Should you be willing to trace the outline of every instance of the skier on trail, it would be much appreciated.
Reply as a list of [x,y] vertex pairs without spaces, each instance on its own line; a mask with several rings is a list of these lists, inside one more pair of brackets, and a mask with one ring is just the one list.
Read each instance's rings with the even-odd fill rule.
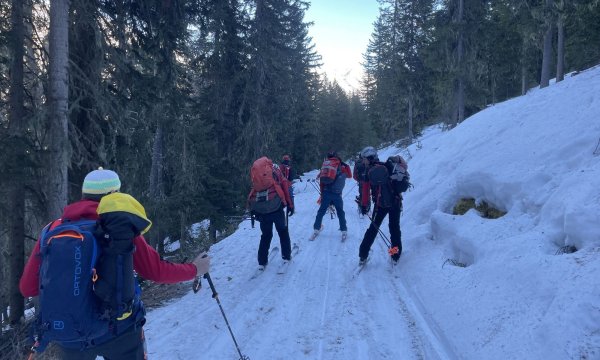
[[[369,196],[364,197],[363,193],[368,191],[370,185],[367,179],[367,169],[369,164],[369,160],[361,155],[366,150],[364,150],[359,153],[358,159],[356,160],[353,172],[353,178],[357,181],[358,185],[358,196],[354,199],[358,206],[359,214],[364,215],[370,211],[371,203]],[[366,149],[369,148],[376,152],[376,150],[371,147],[364,148]]]
[[284,177],[288,180],[289,186],[289,191],[292,202],[294,201],[294,197],[293,180],[296,178],[294,170],[292,166],[291,165],[291,158],[289,155],[285,155],[282,157],[282,161],[279,166],[279,167]]
[[331,151],[327,153],[327,158],[323,163],[319,175],[321,195],[320,202],[320,206],[318,210],[313,227],[314,231],[311,238],[314,239],[320,232],[322,224],[322,220],[330,205],[334,206],[338,217],[340,229],[342,233],[342,239],[345,239],[347,235],[347,227],[343,205],[342,192],[347,178],[351,178],[352,174],[349,166],[342,161],[335,151]]
[[288,216],[294,215],[294,203],[289,191],[289,181],[285,178],[280,169],[272,160],[266,157],[261,157],[254,162],[251,171],[252,188],[248,196],[248,206],[256,220],[260,222],[261,236],[257,257],[258,258],[259,270],[263,270],[268,263],[268,255],[273,234],[273,224],[275,227],[280,239],[281,251],[282,259],[286,262],[291,261],[291,243],[284,208]]
[[[393,262],[398,263],[402,250],[400,223],[400,217],[402,209],[402,192],[406,191],[410,185],[406,162],[399,156],[392,156],[384,163],[380,162],[376,150],[372,147],[368,147],[361,151],[362,158],[368,161],[365,179],[370,186],[362,188],[361,198],[366,200],[371,195],[374,206],[372,220],[369,227],[365,233],[359,249],[360,264],[364,265],[368,259],[370,249],[376,237],[384,218],[388,215],[391,247],[389,253]],[[368,215],[368,210],[365,206],[360,208],[363,215]]]

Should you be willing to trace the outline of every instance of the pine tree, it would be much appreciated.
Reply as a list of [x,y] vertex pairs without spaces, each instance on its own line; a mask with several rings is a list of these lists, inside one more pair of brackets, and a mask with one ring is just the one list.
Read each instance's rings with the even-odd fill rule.
[[69,158],[68,157],[68,94],[69,90],[68,77],[68,54],[69,14],[70,0],[55,0],[50,5],[49,54],[49,87],[48,96],[50,109],[48,119],[48,138],[47,178],[48,218],[58,218],[67,202],[68,191],[67,187]]

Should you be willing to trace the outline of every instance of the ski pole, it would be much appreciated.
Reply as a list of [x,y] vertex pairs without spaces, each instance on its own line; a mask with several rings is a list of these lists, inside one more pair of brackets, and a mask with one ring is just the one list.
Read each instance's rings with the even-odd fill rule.
[[372,225],[376,228],[379,234],[382,238],[388,247],[389,249],[391,246],[391,242],[385,235],[381,230],[375,223],[373,218],[367,214],[366,214],[369,219],[370,220]]
[[392,247],[391,241],[387,238],[376,224],[375,224],[373,219],[367,214],[366,214],[370,220],[372,225],[378,230],[379,234],[382,238],[386,244],[388,248],[388,252],[390,256],[392,256],[398,254],[400,250],[399,250],[398,246],[394,246]]
[[204,273],[204,277],[208,282],[213,294],[212,296],[217,302],[219,306],[224,319],[229,331],[241,360],[250,360],[250,358],[242,354],[228,321],[223,308],[218,297],[218,293],[217,293],[209,273]]

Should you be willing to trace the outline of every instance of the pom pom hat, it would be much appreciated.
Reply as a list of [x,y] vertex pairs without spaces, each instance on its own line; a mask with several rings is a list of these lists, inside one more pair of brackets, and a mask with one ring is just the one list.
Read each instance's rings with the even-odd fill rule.
[[102,195],[120,191],[121,183],[119,177],[114,171],[103,169],[101,166],[98,170],[94,170],[87,174],[83,182],[82,190],[82,194],[97,195]]

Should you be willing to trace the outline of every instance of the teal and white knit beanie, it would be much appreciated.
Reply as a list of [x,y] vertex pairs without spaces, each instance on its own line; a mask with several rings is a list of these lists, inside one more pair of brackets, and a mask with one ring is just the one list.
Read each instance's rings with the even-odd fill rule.
[[109,194],[120,190],[121,184],[119,177],[114,171],[103,169],[101,166],[98,170],[94,170],[87,174],[83,182],[82,190],[82,194],[99,195]]

